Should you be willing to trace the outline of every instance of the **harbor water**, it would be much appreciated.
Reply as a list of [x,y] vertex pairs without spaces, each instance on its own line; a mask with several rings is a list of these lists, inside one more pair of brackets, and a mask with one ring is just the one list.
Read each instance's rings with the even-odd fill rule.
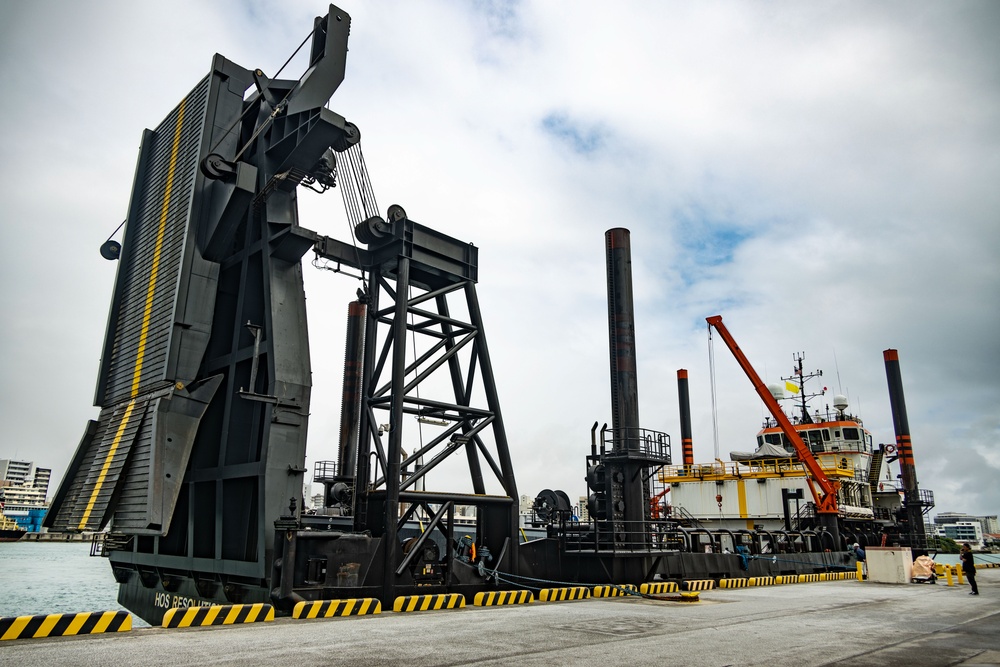
[[[90,542],[39,542],[23,540],[15,543],[0,543],[0,580],[3,592],[0,596],[0,617],[118,610],[123,608],[117,603],[117,587],[107,558],[90,557]],[[137,627],[146,624],[134,616],[133,622]]]

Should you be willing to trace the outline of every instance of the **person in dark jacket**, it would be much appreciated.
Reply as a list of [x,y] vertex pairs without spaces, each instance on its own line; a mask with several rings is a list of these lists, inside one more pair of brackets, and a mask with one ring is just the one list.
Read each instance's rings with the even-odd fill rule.
[[963,573],[968,578],[971,588],[970,595],[979,595],[978,588],[975,577],[976,573],[973,554],[969,543],[965,543],[960,550],[960,557],[962,564]]
[[856,557],[856,561],[863,564],[862,569],[862,576],[867,578],[867,573],[866,554],[864,550],[858,543],[854,543],[852,548]]

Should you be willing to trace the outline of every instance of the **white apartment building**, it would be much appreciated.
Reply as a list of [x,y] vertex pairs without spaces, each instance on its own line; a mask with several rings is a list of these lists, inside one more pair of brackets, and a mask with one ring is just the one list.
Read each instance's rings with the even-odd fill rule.
[[47,501],[48,488],[51,476],[51,469],[35,467],[34,462],[5,459],[0,459],[0,494],[3,498],[7,509],[13,509],[12,505],[28,503],[35,507],[44,506]]
[[973,545],[981,546],[983,542],[983,533],[981,525],[978,521],[956,521],[958,522],[943,525],[939,527],[939,533],[961,544],[967,542]]

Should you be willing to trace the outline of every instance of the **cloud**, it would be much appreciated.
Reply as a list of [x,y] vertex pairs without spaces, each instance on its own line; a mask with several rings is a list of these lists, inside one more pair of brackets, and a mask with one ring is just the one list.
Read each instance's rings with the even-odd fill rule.
[[541,122],[542,130],[567,147],[576,154],[584,156],[600,151],[605,145],[607,132],[602,128],[592,126],[588,127],[572,120],[564,113],[553,112],[545,116]]
[[[480,298],[521,493],[556,487],[581,496],[590,425],[610,420],[603,231],[621,225],[632,230],[642,424],[678,435],[675,369],[690,369],[696,459],[713,457],[705,316],[721,314],[766,381],[789,372],[792,352],[803,351],[834,391],[844,390],[880,443],[894,440],[880,351],[898,347],[921,485],[935,490],[939,510],[997,514],[998,499],[987,481],[997,465],[996,406],[999,402],[1000,252],[1000,47],[991,32],[1000,11],[994,2],[845,5],[693,3],[487,2],[467,4],[388,1],[344,6],[353,18],[347,77],[330,106],[361,127],[366,158],[381,207],[399,202],[414,219],[480,247]],[[115,267],[96,253],[126,211],[140,132],[158,121],[206,73],[214,52],[273,74],[304,37],[318,8],[313,2],[185,3],[168,12],[139,3],[15,4],[0,9],[0,77],[9,98],[0,115],[8,130],[0,176],[8,241],[0,252],[2,324],[0,456],[29,457],[62,473],[88,419]],[[306,266],[314,377],[309,459],[334,458],[345,304],[357,285]],[[720,450],[746,450],[759,426],[762,407],[736,364],[716,345]],[[320,232],[347,239],[338,195],[302,193],[301,223]]]

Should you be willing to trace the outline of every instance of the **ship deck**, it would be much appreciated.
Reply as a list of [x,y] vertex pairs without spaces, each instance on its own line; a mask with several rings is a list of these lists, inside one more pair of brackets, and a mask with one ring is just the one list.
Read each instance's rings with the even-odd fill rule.
[[968,586],[875,584],[870,582],[842,581],[707,591],[697,603],[666,602],[635,598],[590,599],[581,601],[435,611],[308,621],[281,619],[269,623],[176,630],[146,628],[120,634],[10,641],[0,649],[0,664],[127,665],[146,666],[280,664],[292,662],[298,667],[338,664],[371,665],[649,665],[884,665],[1000,665],[1000,568],[977,573],[981,596],[971,598]]

